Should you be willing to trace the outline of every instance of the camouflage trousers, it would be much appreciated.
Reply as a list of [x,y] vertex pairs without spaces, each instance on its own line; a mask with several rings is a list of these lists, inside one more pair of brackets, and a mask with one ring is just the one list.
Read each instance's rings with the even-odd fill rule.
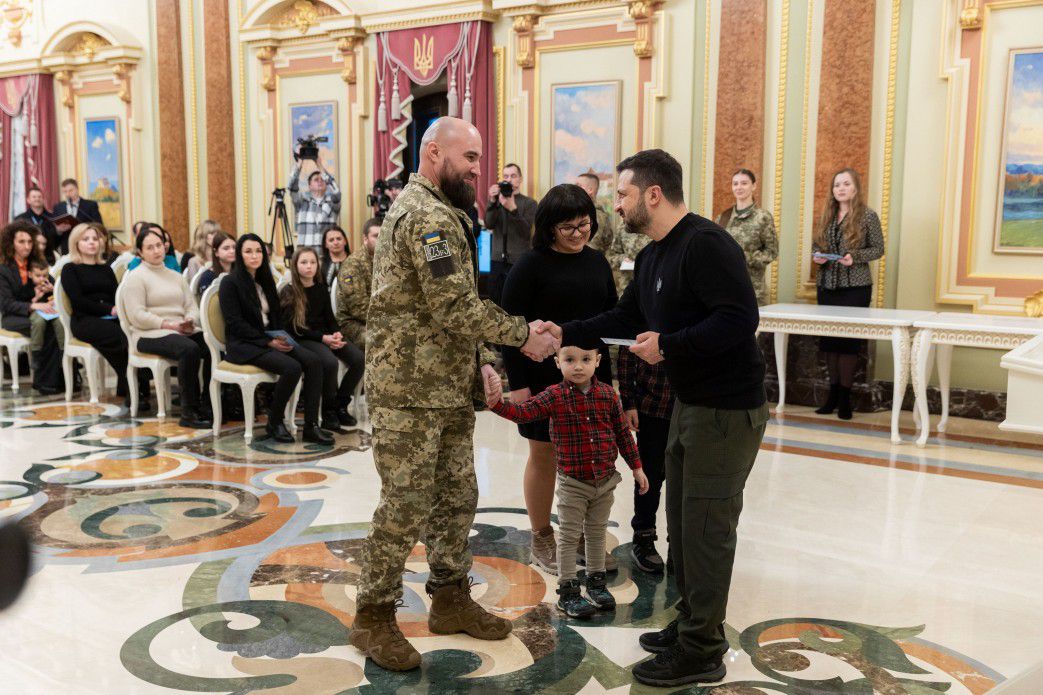
[[475,415],[472,407],[447,409],[410,408],[406,409],[371,408],[374,460],[382,484],[379,502],[361,556],[361,572],[357,600],[358,606],[391,603],[402,596],[402,579],[405,563],[421,535],[426,545],[432,587],[452,583],[466,577],[473,563],[467,542],[479,499],[473,459],[473,438]]

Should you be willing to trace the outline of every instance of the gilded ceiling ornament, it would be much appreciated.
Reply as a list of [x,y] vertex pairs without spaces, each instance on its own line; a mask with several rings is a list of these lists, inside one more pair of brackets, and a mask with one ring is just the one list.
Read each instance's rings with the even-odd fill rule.
[[96,34],[89,32],[85,32],[81,34],[77,43],[73,49],[73,53],[79,54],[88,61],[92,61],[97,51],[107,45],[106,41]]
[[31,5],[25,0],[6,0],[0,3],[0,12],[3,22],[8,28],[7,36],[11,45],[16,48],[21,45],[22,37],[21,29],[30,18],[32,14]]
[[301,34],[305,34],[311,27],[317,23],[320,17],[336,14],[328,5],[314,3],[310,0],[297,0],[291,7],[287,8],[274,24],[279,27],[295,26]]

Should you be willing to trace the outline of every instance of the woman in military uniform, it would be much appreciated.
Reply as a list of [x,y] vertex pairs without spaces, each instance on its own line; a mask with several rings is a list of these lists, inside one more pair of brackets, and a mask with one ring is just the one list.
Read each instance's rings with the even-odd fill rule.
[[728,231],[744,250],[748,268],[757,296],[758,305],[762,306],[770,302],[770,295],[765,279],[765,268],[778,257],[778,244],[773,217],[768,211],[756,206],[753,197],[756,190],[756,177],[750,170],[740,169],[732,176],[732,190],[735,197],[735,205],[721,213],[715,221]]

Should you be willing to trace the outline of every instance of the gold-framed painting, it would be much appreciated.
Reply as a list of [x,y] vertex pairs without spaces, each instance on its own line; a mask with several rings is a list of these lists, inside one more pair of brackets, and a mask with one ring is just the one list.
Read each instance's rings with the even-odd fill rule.
[[120,124],[118,117],[87,118],[83,121],[84,165],[83,179],[84,183],[84,196],[97,202],[103,225],[111,232],[119,231],[124,229],[123,210],[122,166]]
[[[337,101],[324,101],[289,104],[290,139],[293,149],[297,149],[299,139],[311,136],[326,138],[325,142],[318,142],[319,156],[327,172],[337,177],[338,130],[337,125]],[[316,169],[315,163],[309,160],[303,163],[301,175],[305,178]]]
[[614,180],[615,167],[619,160],[620,142],[622,80],[551,84],[552,100],[551,104],[553,184],[574,183],[578,174],[588,172],[596,174],[601,182],[599,194],[603,195]]
[[1043,255],[1043,47],[1016,49],[1010,51],[1000,166],[1000,184],[997,198],[994,246],[995,253]]

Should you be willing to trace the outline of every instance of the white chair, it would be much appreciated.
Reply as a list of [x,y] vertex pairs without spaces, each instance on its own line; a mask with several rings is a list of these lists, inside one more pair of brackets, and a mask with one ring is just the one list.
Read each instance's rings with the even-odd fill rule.
[[[2,349],[7,350],[13,380],[12,389],[16,394],[19,390],[19,355],[23,350],[28,354],[30,350],[30,338],[17,332],[0,328],[0,359],[2,359]],[[2,386],[3,374],[2,364],[0,364],[0,386]],[[30,357],[30,369],[31,367],[31,355]]]
[[130,252],[125,252],[112,261],[111,266],[118,282],[121,282],[130,262],[136,256]]
[[65,383],[65,397],[67,401],[72,401],[74,360],[79,359],[83,362],[90,391],[90,403],[99,403],[99,386],[104,384],[103,378],[104,360],[100,352],[87,343],[75,338],[71,330],[71,305],[60,278],[55,283],[53,294],[54,305],[65,334],[65,345],[62,357],[62,366]]
[[69,262],[70,258],[68,254],[56,258],[55,264],[50,268],[49,273],[54,279],[58,279],[65,264]]
[[[172,408],[172,395],[170,385],[170,370],[178,365],[175,361],[156,355],[141,353],[131,348],[128,352],[127,376],[131,399],[130,415],[135,418],[138,412],[139,392],[137,370],[143,368],[152,371],[157,399],[157,414],[159,418],[165,418],[167,408]],[[123,301],[124,285],[120,284],[117,289],[115,297],[117,312],[121,328],[125,334],[129,345],[134,346],[130,331],[130,324]]]
[[198,287],[204,272],[208,268],[204,267],[197,272],[188,283],[189,290],[192,297],[196,302],[198,307],[200,300],[198,293]]
[[[352,405],[356,419],[362,420],[363,409],[361,401],[362,395],[363,383],[360,379],[353,392]],[[330,290],[330,299],[332,311],[336,315],[338,304],[338,288],[339,279],[335,277]],[[342,362],[338,360],[338,372],[337,381],[338,385],[347,371],[347,366]]]
[[[204,339],[210,351],[212,368],[210,386],[210,393],[213,412],[213,430],[215,436],[219,434],[222,420],[220,383],[233,384],[240,388],[244,407],[245,427],[244,439],[252,440],[255,415],[254,392],[260,383],[275,383],[279,377],[256,366],[235,364],[222,359],[226,341],[224,317],[220,309],[218,293],[223,276],[217,278],[204,293],[200,302],[200,318]],[[285,421],[289,431],[296,433],[295,415],[301,387],[300,381],[285,409]]]

